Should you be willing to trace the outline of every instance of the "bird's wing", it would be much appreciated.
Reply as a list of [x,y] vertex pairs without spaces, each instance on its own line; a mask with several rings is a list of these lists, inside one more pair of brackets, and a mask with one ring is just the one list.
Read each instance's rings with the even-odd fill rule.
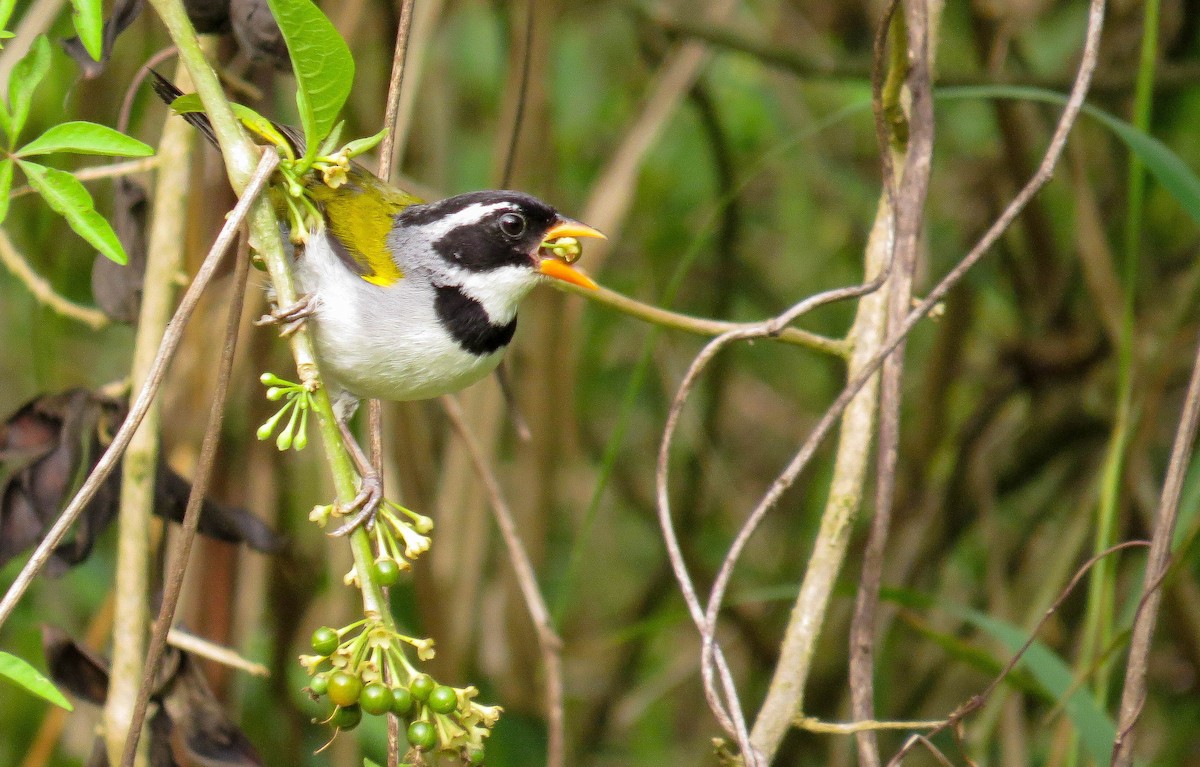
[[403,278],[403,273],[387,245],[387,237],[393,226],[395,215],[407,207],[422,201],[418,198],[383,182],[365,169],[355,164],[349,169],[347,182],[334,189],[316,179],[308,185],[308,191],[323,209],[327,231],[333,250],[348,268],[367,282],[386,287]]

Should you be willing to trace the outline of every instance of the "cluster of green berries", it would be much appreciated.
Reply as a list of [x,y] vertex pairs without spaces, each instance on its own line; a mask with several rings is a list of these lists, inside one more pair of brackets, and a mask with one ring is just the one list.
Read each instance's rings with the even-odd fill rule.
[[483,706],[473,701],[478,692],[475,687],[457,688],[439,684],[430,676],[415,670],[401,649],[403,643],[415,647],[421,660],[433,657],[432,642],[401,635],[377,621],[363,620],[339,630],[322,626],[312,635],[312,647],[317,654],[300,658],[311,674],[308,688],[315,697],[326,697],[334,707],[326,722],[338,730],[349,730],[358,725],[364,713],[377,716],[392,713],[408,722],[406,734],[412,752],[444,751],[455,753],[470,764],[480,764],[484,756],[484,741],[502,711],[499,706]]
[[271,373],[263,373],[259,380],[268,387],[266,394],[267,400],[276,401],[286,397],[286,402],[275,414],[259,427],[256,433],[258,439],[264,441],[270,438],[283,418],[290,413],[287,423],[276,438],[276,446],[281,452],[293,448],[298,451],[303,450],[307,444],[307,428],[309,411],[314,407],[312,394],[301,384],[285,380]]

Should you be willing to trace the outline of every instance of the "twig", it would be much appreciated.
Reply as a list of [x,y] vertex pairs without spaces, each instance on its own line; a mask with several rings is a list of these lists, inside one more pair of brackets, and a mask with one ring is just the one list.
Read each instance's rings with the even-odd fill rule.
[[[83,168],[70,173],[77,179],[82,182],[129,175],[156,169],[162,164],[158,154],[154,156]],[[30,186],[24,185],[11,190],[10,198],[16,198],[32,194],[35,190]]]
[[[595,290],[591,290],[564,283],[555,282],[555,287],[656,325],[698,335],[710,337],[737,330],[755,327],[760,323],[741,323],[702,318],[666,310],[654,305],[642,302],[602,286]],[[849,355],[850,347],[846,340],[834,339],[797,328],[787,327],[771,338],[778,341],[811,349],[844,358]]]
[[388,130],[381,143],[377,176],[386,181],[390,179],[395,159],[395,150],[404,137],[398,136],[396,131],[401,101],[401,97],[413,12],[414,0],[403,0],[401,7],[395,44],[384,119],[384,126]]
[[177,350],[184,329],[193,312],[200,297],[214,276],[222,256],[231,243],[254,198],[260,193],[278,162],[278,158],[274,151],[267,151],[262,154],[258,168],[250,179],[241,198],[226,222],[192,282],[184,294],[160,346],[148,379],[131,406],[127,416],[91,473],[35,550],[0,601],[0,628],[7,621],[16,605],[69,529],[109,476],[123,453],[133,433],[141,423],[160,386],[168,365]]
[[[967,716],[980,708],[1016,666],[1034,643],[1043,626],[1052,617],[1071,594],[1082,579],[1096,564],[1112,554],[1126,549],[1149,546],[1146,541],[1136,540],[1117,544],[1089,558],[1076,572],[1054,601],[1046,610],[1030,632],[1027,638],[1001,670],[983,690],[955,709],[941,724],[930,731],[926,737],[932,736],[960,722]],[[888,762],[888,767],[895,767],[917,742],[911,738]]]
[[253,676],[262,677],[270,677],[270,671],[265,665],[248,660],[232,650],[176,628],[172,626],[167,633],[166,642],[173,647],[233,669],[242,671]]
[[526,552],[513,517],[499,484],[478,442],[471,431],[457,400],[450,396],[443,396],[441,402],[451,424],[459,435],[486,490],[528,611],[533,623],[544,665],[549,731],[547,761],[548,767],[560,767],[564,762],[564,711],[561,649],[562,641],[555,630],[550,612],[539,587],[534,569]]
[[[1030,200],[1049,180],[1061,154],[1070,130],[1078,116],[1096,65],[1100,32],[1103,25],[1104,0],[1091,0],[1086,36],[1076,80],[1045,155],[1037,170],[980,240],[905,319],[862,372],[850,381],[819,421],[803,445],[748,517],[732,544],[711,593],[709,608],[719,607],[731,571],[747,541],[767,513],[794,482],[838,417],[886,359],[912,329],[985,254]],[[681,386],[667,423],[659,456],[657,479],[659,517],[674,570],[693,618],[703,635],[702,674],[711,706],[717,703],[711,689],[711,666],[714,660],[721,667],[722,659],[711,635],[713,619],[698,615],[698,603],[671,526],[666,480],[670,435],[679,416],[680,398],[694,382],[694,372],[722,346],[740,337],[753,337],[751,333],[731,333],[712,341],[697,358]],[[723,727],[729,723],[728,716],[714,710]],[[773,756],[775,743],[764,756]]]
[[[913,277],[930,176],[934,133],[930,39],[934,23],[925,0],[904,3],[907,50],[903,65],[907,70],[909,105],[907,151],[899,189],[894,198],[896,230],[893,277],[889,281],[887,324],[890,329],[902,321],[911,301]],[[883,556],[891,520],[899,448],[904,343],[884,363],[880,378],[875,512],[864,556],[850,633],[849,675],[852,716],[858,720],[874,720],[873,694],[875,615],[882,575]],[[880,761],[877,738],[872,730],[856,734],[859,763],[865,767],[878,767]],[[879,150],[888,154],[891,148],[885,144]]]
[[515,169],[516,155],[525,114],[530,74],[534,36],[534,0],[528,0],[525,4],[525,24],[522,42],[521,62],[516,101],[508,147],[501,175],[501,188],[509,188]]
[[1132,763],[1133,728],[1145,703],[1148,658],[1161,600],[1161,584],[1167,572],[1171,557],[1170,551],[1182,489],[1200,421],[1200,346],[1197,353],[1158,506],[1150,550],[1145,570],[1143,593],[1135,616],[1118,723],[1117,736],[1114,742],[1112,762],[1114,767],[1129,767]]
[[[389,181],[392,173],[397,142],[396,131],[408,46],[414,0],[405,0],[401,5],[384,117],[385,135],[381,144],[377,175],[385,181]],[[370,461],[373,471],[383,480],[383,407],[379,399],[368,399],[368,422]],[[399,736],[399,721],[395,715],[388,714],[388,734],[387,767],[397,767],[400,753]]]
[[[715,615],[710,618],[702,608],[676,536],[671,516],[668,483],[670,447],[684,405],[699,376],[720,350],[734,341],[774,336],[804,313],[833,302],[864,295],[878,289],[888,275],[885,269],[872,280],[862,285],[832,290],[807,298],[772,320],[741,327],[725,332],[708,343],[696,357],[680,385],[668,415],[661,441],[656,470],[656,493],[658,517],[671,565],[682,591],[690,613],[702,636],[701,665],[706,697],[713,714],[724,729],[738,740],[743,756],[751,767],[763,763],[759,754],[751,746],[732,679],[722,654],[714,639]],[[728,711],[713,684],[714,662],[721,677]],[[729,571],[724,568],[717,576],[717,583],[723,592],[722,578],[727,580]],[[710,598],[709,609],[715,604]]]
[[76,304],[55,291],[49,282],[35,271],[16,248],[5,230],[0,227],[0,261],[26,288],[37,301],[61,316],[81,322],[93,330],[99,330],[110,324],[109,318],[102,312],[94,308]]
[[932,729],[942,726],[946,720],[890,721],[864,720],[843,723],[837,722],[824,722],[814,717],[806,716],[798,716],[792,722],[797,728],[812,732],[828,734],[853,734],[868,731],[921,729]]
[[178,537],[168,565],[163,596],[148,647],[140,687],[125,743],[121,767],[132,767],[137,751],[137,746],[158,667],[175,614],[198,525],[216,457],[227,400],[229,381],[236,349],[250,261],[244,238],[240,261],[234,268],[236,277],[229,303],[226,333],[217,372],[216,385],[211,399],[209,416]]

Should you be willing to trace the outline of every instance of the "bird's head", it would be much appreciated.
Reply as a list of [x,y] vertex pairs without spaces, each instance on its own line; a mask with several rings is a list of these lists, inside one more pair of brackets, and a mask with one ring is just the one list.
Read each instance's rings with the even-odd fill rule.
[[[409,206],[396,215],[388,240],[393,252],[402,254],[407,262],[400,265],[406,273],[415,268],[425,271],[436,284],[461,286],[469,295],[482,302],[494,318],[515,314],[516,305],[536,283],[547,277],[594,290],[596,283],[572,265],[579,249],[562,238],[604,238],[601,232],[560,214],[545,202],[522,192],[489,190],[464,194],[432,203]],[[554,246],[563,240],[568,246]]]

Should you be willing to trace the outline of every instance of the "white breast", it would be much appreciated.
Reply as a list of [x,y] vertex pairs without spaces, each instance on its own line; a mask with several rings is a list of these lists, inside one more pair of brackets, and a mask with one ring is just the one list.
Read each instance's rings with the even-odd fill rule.
[[310,327],[313,332],[322,373],[332,394],[340,388],[358,397],[400,401],[425,399],[461,389],[483,378],[498,365],[504,349],[482,357],[466,352],[441,326],[434,309],[434,291],[427,279],[412,273],[389,287],[372,285],[351,272],[332,250],[324,232],[312,236],[295,269],[299,290],[318,299]]

